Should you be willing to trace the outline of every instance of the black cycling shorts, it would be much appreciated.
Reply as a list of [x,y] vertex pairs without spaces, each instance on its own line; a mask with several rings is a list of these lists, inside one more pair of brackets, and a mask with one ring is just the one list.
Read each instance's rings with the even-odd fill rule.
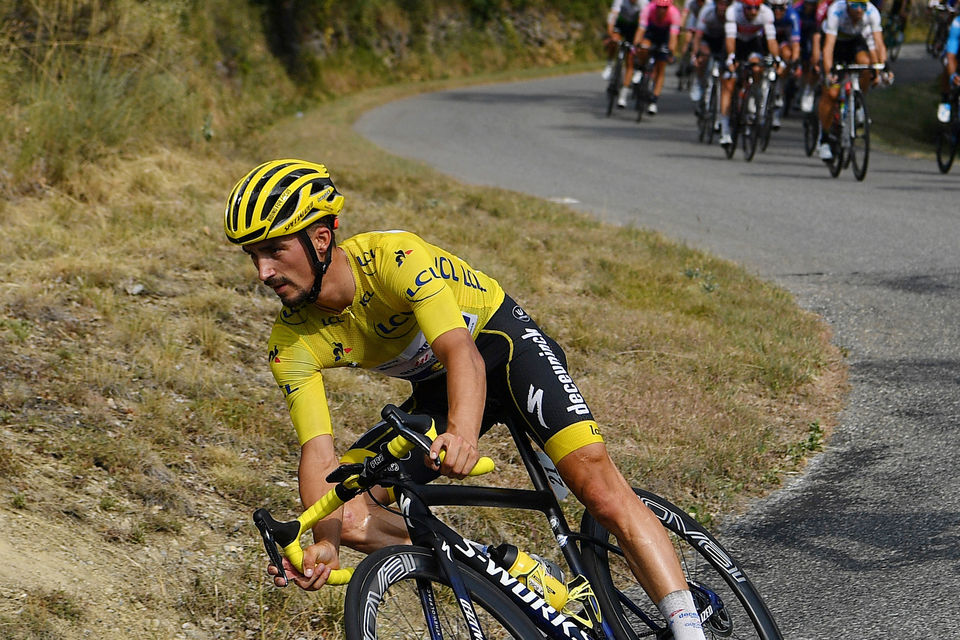
[[[487,379],[487,394],[481,430],[481,435],[498,423],[511,422],[525,430],[538,445],[555,461],[583,446],[603,440],[593,416],[579,389],[568,373],[565,354],[557,343],[543,332],[531,318],[509,296],[505,296],[503,303],[482,329],[476,340],[476,345],[485,363]],[[413,383],[412,395],[400,406],[406,412],[431,415],[439,433],[445,432],[448,406],[446,376]],[[362,460],[362,451],[374,452],[385,435],[375,428],[363,436],[343,459],[349,461]],[[423,465],[421,456],[415,456],[405,467],[418,482],[427,482],[437,477],[437,473]]]
[[855,37],[847,40],[837,40],[834,49],[834,64],[856,64],[856,57],[859,52],[869,52],[868,44],[861,34]]
[[766,39],[759,37],[749,40],[743,40],[737,39],[735,43],[735,58],[739,61],[747,60],[752,54],[766,55],[767,51]]

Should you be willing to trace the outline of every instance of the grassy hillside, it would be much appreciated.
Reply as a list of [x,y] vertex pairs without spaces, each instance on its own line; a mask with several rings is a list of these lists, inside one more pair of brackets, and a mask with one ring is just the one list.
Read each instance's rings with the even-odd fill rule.
[[[257,284],[248,259],[222,239],[220,218],[225,194],[239,176],[265,157],[302,156],[327,162],[347,200],[342,234],[389,226],[410,229],[451,248],[501,281],[566,347],[572,366],[626,475],[715,523],[749,497],[768,491],[820,446],[843,397],[843,362],[819,319],[798,309],[789,295],[728,264],[643,231],[596,225],[560,206],[502,191],[464,186],[413,163],[389,157],[351,132],[352,118],[376,103],[454,82],[412,83],[360,91],[385,79],[379,72],[359,79],[330,60],[357,59],[377,49],[356,35],[372,14],[434,34],[405,2],[291,3],[330,11],[356,9],[334,28],[337,46],[311,74],[320,89],[291,71],[289,53],[275,51],[270,3],[200,2],[35,2],[4,7],[0,141],[0,337],[6,355],[0,363],[0,559],[0,638],[245,638],[338,636],[342,590],[326,589],[316,596],[271,588],[264,578],[264,558],[249,515],[259,505],[292,515],[296,508],[297,441],[266,365],[266,339],[277,305],[272,293]],[[474,2],[436,6],[436,15],[460,11],[446,48],[413,34],[404,77],[438,77],[541,61],[538,45],[511,51],[502,34],[506,18],[543,14],[543,4]],[[336,371],[327,382],[341,446],[364,430],[384,402],[404,398],[405,385],[358,371]],[[509,538],[532,525],[499,515],[453,512],[450,517],[490,542]],[[520,482],[509,447],[492,435],[483,444],[501,466],[504,485]],[[476,61],[475,41],[503,44]],[[589,58],[594,53],[570,44],[567,59]],[[581,3],[554,3],[576,17]],[[462,65],[439,65],[439,51]],[[560,12],[542,18],[564,25]],[[585,247],[608,246],[603,256]]]

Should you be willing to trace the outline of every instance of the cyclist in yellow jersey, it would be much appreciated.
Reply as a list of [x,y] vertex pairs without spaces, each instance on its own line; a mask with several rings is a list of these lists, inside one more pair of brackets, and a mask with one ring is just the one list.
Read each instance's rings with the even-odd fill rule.
[[[227,237],[250,255],[261,281],[272,289],[283,303],[269,340],[270,366],[288,405],[301,447],[299,477],[301,500],[309,507],[332,486],[324,479],[338,464],[321,370],[332,367],[361,367],[411,381],[412,392],[403,409],[433,416],[439,432],[428,459],[407,461],[407,471],[424,482],[440,474],[462,479],[478,460],[478,439],[490,426],[507,418],[522,426],[554,461],[565,482],[590,512],[620,540],[634,573],[666,617],[678,640],[703,638],[695,606],[669,539],[656,517],[637,498],[610,459],[590,409],[567,370],[564,352],[502,289],[495,280],[450,253],[404,230],[364,233],[337,243],[334,232],[344,201],[323,165],[299,160],[275,160],[256,167],[237,183],[227,201],[224,223]],[[305,590],[323,587],[331,569],[338,568],[341,543],[364,552],[410,542],[400,517],[377,508],[368,496],[352,501],[313,528],[315,542],[305,550],[303,575],[284,560],[284,577],[271,566],[278,587],[292,581]],[[361,440],[350,450],[375,448],[375,443]],[[388,494],[380,488],[376,498],[384,500]],[[442,464],[437,461],[440,450],[446,451]]]

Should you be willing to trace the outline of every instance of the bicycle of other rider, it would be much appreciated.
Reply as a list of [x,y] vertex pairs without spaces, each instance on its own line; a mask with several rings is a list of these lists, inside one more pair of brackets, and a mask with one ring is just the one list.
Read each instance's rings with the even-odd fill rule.
[[904,19],[898,14],[894,15],[887,15],[884,19],[883,31],[884,43],[887,50],[888,59],[892,62],[897,60],[905,40]]
[[[630,574],[616,541],[586,512],[582,517],[579,533],[570,530],[552,486],[562,482],[554,466],[542,463],[525,433],[507,423],[531,482],[532,490],[481,486],[416,484],[397,461],[428,451],[435,432],[430,416],[408,415],[389,404],[380,414],[394,438],[361,463],[343,464],[327,478],[338,485],[297,519],[283,524],[262,509],[253,514],[272,564],[281,567],[281,550],[295,566],[302,567],[301,535],[343,503],[376,485],[393,488],[413,544],[387,547],[370,554],[353,571],[337,570],[330,581],[350,581],[345,598],[344,627],[347,640],[409,638],[544,638],[590,640],[629,640],[670,637],[664,620]],[[635,488],[636,496],[658,517],[674,541],[707,637],[781,639],[781,634],[763,600],[742,569],[722,545],[687,513],[654,494]],[[539,511],[545,515],[573,578],[551,590],[545,580],[517,579],[495,547],[464,538],[431,513],[431,506],[495,507]],[[482,458],[473,474],[492,472],[492,462]]]
[[641,75],[638,82],[634,85],[634,91],[636,115],[636,121],[640,122],[646,112],[648,107],[654,100],[654,95],[653,72],[658,56],[665,55],[670,55],[670,50],[666,45],[662,45],[654,49],[649,50],[649,54],[646,61],[641,70]]
[[949,95],[950,113],[950,120],[945,123],[940,122],[940,129],[937,140],[936,157],[939,170],[945,174],[951,169],[960,141],[960,88],[954,86]]
[[931,23],[926,38],[926,49],[929,55],[935,58],[939,58],[943,54],[943,50],[947,40],[950,24],[960,9],[940,3],[929,6],[932,13]]
[[803,113],[803,119],[802,121],[804,150],[807,157],[812,156],[817,147],[820,136],[820,128],[821,126],[818,111],[818,107],[821,90],[821,83],[818,82],[813,90],[814,94],[812,103],[809,110]]
[[733,156],[739,139],[741,143],[745,161],[751,161],[756,153],[758,141],[769,138],[769,129],[772,123],[773,105],[773,92],[771,88],[776,82],[773,57],[768,56],[753,58],[740,64],[737,70],[737,77],[730,105],[730,130],[732,142],[725,150],[728,158]]
[[608,82],[606,91],[607,95],[607,102],[606,115],[609,117],[612,113],[616,105],[620,90],[623,85],[624,72],[627,56],[633,49],[633,44],[623,39],[619,43],[617,51],[615,66]]
[[854,176],[859,182],[865,179],[869,160],[870,140],[870,120],[865,98],[860,86],[860,72],[866,70],[880,71],[886,67],[882,64],[836,64],[833,69],[840,77],[840,91],[834,109],[829,138],[833,158],[827,162],[831,177],[837,177],[842,169],[852,165]]

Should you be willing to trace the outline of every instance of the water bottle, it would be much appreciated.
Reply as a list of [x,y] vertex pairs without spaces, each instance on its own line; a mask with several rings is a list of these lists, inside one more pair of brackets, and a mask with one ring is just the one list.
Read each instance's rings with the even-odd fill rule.
[[488,547],[486,550],[490,557],[507,569],[508,573],[541,597],[556,610],[561,610],[568,598],[568,591],[561,568],[553,562],[533,554],[527,554],[513,545],[504,543],[495,547]]

